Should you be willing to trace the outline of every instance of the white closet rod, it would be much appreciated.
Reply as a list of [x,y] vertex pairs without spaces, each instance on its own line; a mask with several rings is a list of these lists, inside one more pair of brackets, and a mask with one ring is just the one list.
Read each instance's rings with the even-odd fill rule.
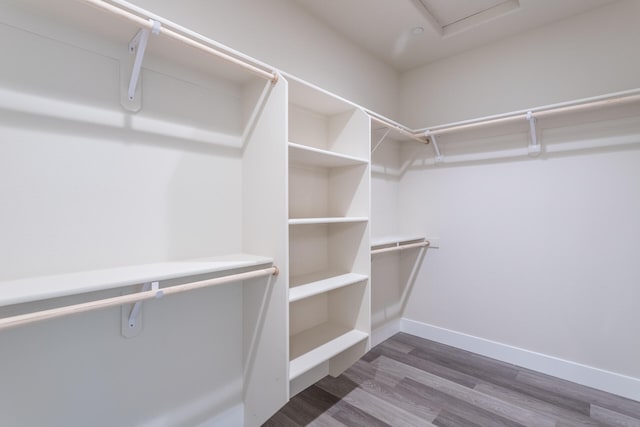
[[640,101],[640,88],[627,91],[619,92],[594,97],[571,101],[518,111],[497,115],[440,125],[414,131],[419,134],[436,135],[489,125],[494,125],[514,121],[527,119],[529,111],[535,118],[562,113],[566,113],[586,109],[610,106],[638,101]]
[[[244,68],[261,77],[270,80],[275,83],[278,79],[277,73],[266,71],[255,66],[246,61],[234,57],[220,50],[221,46],[216,49],[206,45],[201,42],[185,36],[167,27],[165,22],[162,25],[159,32],[182,43],[223,59]],[[141,17],[122,8],[106,2],[102,0],[77,0],[126,19],[136,24],[141,27],[149,29],[153,28],[153,20]]]
[[271,275],[277,275],[279,272],[278,267],[274,266],[268,268],[216,278],[188,283],[165,288],[157,290],[152,290],[94,301],[52,309],[4,318],[0,320],[0,330],[21,326],[32,323],[85,312],[126,304],[131,304],[137,302],[156,298],[160,298],[165,295],[170,295],[223,284]]
[[399,251],[408,249],[426,247],[430,245],[430,241],[426,241],[422,242],[416,243],[411,244],[399,245],[387,248],[384,248],[371,251],[371,255],[396,251]]

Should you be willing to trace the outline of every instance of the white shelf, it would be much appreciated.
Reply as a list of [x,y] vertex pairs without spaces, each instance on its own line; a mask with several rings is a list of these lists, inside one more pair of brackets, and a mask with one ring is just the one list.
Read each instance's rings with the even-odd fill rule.
[[323,224],[346,223],[367,222],[369,218],[365,217],[327,217],[323,218],[293,218],[289,219],[289,224],[292,225]]
[[369,276],[353,273],[339,274],[324,272],[319,273],[315,273],[294,277],[290,279],[289,302],[293,302],[316,295],[358,283],[367,280]]
[[367,339],[369,335],[365,332],[334,324],[326,323],[297,334],[290,338],[290,347],[291,359],[289,367],[289,379],[292,380],[360,342]]
[[352,166],[364,165],[368,164],[368,160],[361,158],[346,155],[304,145],[289,142],[289,161],[292,163],[305,164],[330,168]]
[[424,241],[426,238],[423,236],[400,235],[398,236],[393,236],[371,237],[371,247],[374,248],[383,246],[400,245],[411,243],[416,243]]
[[72,295],[127,286],[131,285],[197,275],[272,264],[273,260],[269,258],[245,254],[228,255],[188,260],[137,265],[65,274],[6,281],[0,281],[0,307],[10,305]]

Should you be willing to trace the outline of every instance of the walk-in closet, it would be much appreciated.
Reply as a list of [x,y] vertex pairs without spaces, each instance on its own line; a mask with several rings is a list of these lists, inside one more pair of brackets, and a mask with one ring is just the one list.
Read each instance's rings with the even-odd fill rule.
[[0,0],[0,427],[123,426],[157,427],[302,426],[640,425],[640,91],[640,2],[633,0],[403,0],[399,1],[227,0]]

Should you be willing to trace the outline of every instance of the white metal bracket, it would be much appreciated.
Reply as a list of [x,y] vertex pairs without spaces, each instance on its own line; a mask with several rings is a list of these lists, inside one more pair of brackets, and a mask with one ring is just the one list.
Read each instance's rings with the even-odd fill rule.
[[436,154],[435,159],[434,158],[435,163],[442,163],[444,159],[440,151],[437,143],[436,136],[431,134],[432,133],[429,130],[425,131],[425,137],[429,139],[432,143]]
[[152,25],[151,29],[143,28],[138,31],[128,44],[128,60],[126,65],[121,70],[121,80],[125,81],[124,76],[129,74],[128,84],[126,87],[126,93],[121,94],[121,101],[124,107],[131,111],[139,111],[141,107],[141,91],[139,83],[141,76],[142,65],[150,34],[159,34],[161,29],[161,23],[150,19],[149,21]]
[[538,140],[537,135],[536,123],[536,119],[531,111],[528,111],[526,117],[529,122],[530,128],[531,143],[528,148],[529,155],[534,157],[539,155],[541,152],[541,146]]
[[[142,301],[138,301],[132,305],[123,305],[121,309],[122,316],[121,323],[121,334],[128,339],[137,336],[142,330]],[[161,298],[163,295],[163,291],[159,290],[159,282],[152,282],[150,283],[145,283],[140,290],[140,292],[147,292],[151,290],[156,292],[156,298]]]

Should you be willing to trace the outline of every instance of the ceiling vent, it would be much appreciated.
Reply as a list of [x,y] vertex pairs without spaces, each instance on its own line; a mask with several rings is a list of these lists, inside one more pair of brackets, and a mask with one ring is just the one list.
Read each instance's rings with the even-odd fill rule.
[[498,18],[520,8],[519,0],[413,0],[420,11],[439,34],[443,37],[448,37]]

